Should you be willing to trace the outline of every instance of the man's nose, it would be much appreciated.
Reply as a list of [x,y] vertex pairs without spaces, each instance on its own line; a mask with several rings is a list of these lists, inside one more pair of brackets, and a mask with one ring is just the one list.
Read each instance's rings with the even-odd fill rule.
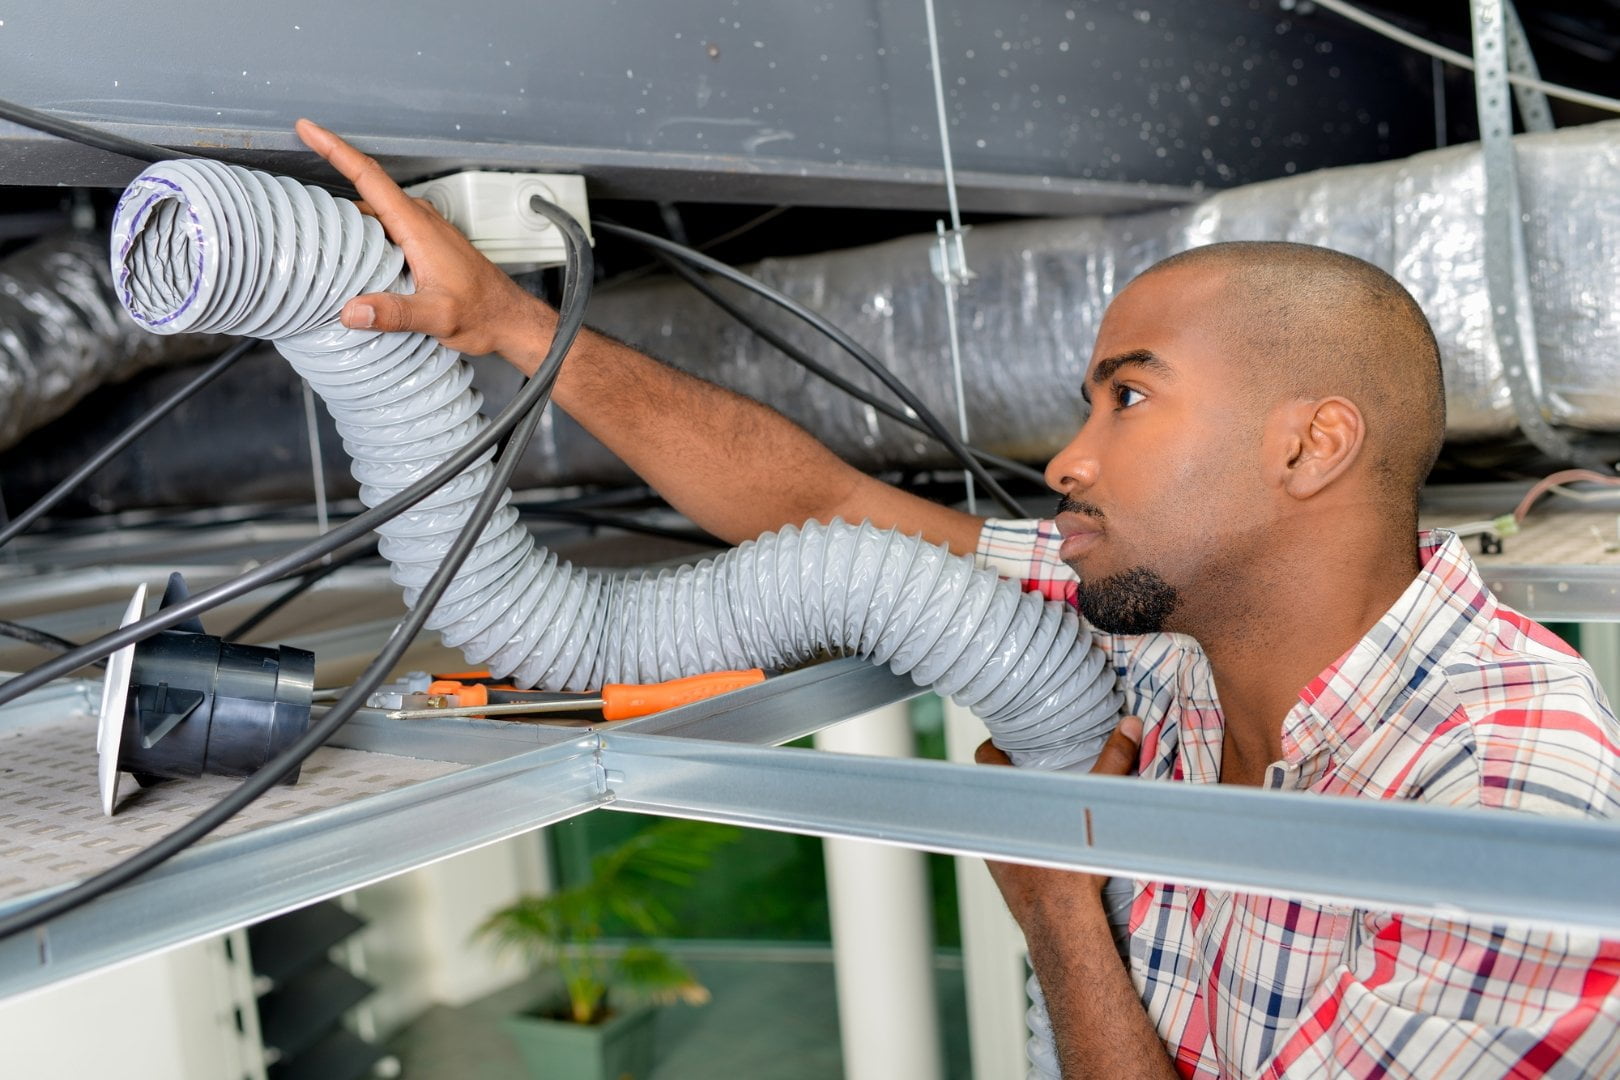
[[1098,462],[1085,437],[1085,428],[1083,427],[1068,444],[1049,462],[1045,472],[1046,483],[1054,490],[1066,494],[1076,489],[1088,489],[1097,482],[1099,468]]

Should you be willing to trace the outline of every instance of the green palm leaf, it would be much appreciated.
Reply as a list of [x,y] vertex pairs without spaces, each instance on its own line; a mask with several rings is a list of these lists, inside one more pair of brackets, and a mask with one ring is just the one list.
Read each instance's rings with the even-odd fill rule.
[[660,948],[634,944],[615,955],[600,943],[604,921],[613,917],[646,937],[670,932],[676,920],[666,898],[672,891],[687,889],[710,864],[715,851],[741,837],[737,828],[677,819],[661,819],[623,842],[591,858],[591,879],[544,896],[525,896],[488,916],[474,933],[498,948],[518,952],[532,964],[552,964],[560,971],[569,994],[572,1015],[582,1023],[597,1018],[610,984],[618,995],[666,1004],[679,1000],[698,1005],[708,1000],[708,993],[686,968]]

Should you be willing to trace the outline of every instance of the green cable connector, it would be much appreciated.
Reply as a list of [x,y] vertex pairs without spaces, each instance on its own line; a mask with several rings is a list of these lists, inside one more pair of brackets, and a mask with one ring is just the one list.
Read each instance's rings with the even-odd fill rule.
[[1505,514],[1492,519],[1492,530],[1500,537],[1506,537],[1516,535],[1520,530],[1519,524],[1512,514]]

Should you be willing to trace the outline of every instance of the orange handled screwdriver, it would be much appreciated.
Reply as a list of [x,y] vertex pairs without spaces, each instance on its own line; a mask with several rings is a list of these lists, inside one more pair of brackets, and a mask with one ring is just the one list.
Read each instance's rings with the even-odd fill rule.
[[[616,721],[649,715],[763,682],[766,676],[761,668],[742,671],[726,671],[692,676],[655,684],[606,684],[598,695],[537,692],[506,692],[500,695],[508,700],[492,704],[463,704],[450,708],[419,708],[395,710],[384,713],[389,719],[410,719],[467,716],[487,716],[586,711],[600,708],[605,720]],[[445,701],[460,701],[459,696],[446,694]],[[521,694],[524,700],[509,700]]]
[[763,682],[765,677],[763,670],[757,668],[744,671],[728,671],[697,675],[654,684],[607,684],[603,686],[600,699],[604,720],[615,721],[649,715]]

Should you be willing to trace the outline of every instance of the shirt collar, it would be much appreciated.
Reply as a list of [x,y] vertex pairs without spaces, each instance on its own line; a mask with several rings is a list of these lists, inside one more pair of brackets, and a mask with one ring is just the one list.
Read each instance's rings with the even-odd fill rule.
[[1338,760],[1343,760],[1400,710],[1400,705],[1431,676],[1455,641],[1474,626],[1483,624],[1495,602],[1461,540],[1452,532],[1438,529],[1417,534],[1421,570],[1395,603],[1364,637],[1300,691],[1300,701],[1283,721],[1282,742],[1285,787],[1309,787]]

